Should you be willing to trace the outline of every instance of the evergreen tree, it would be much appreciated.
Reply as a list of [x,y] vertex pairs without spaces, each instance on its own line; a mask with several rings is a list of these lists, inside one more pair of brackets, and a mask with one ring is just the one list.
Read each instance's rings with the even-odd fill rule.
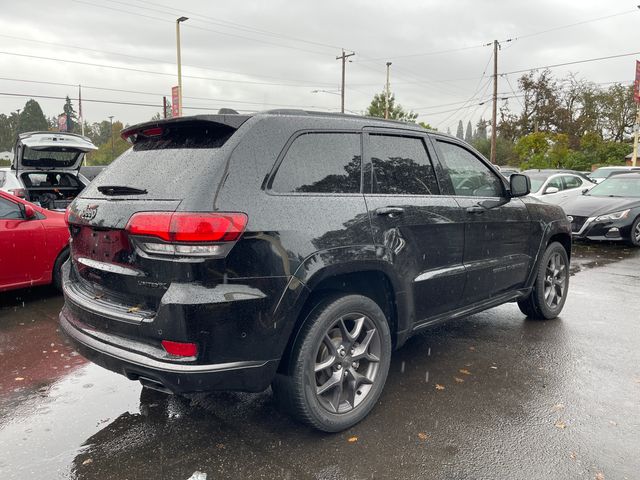
[[49,124],[40,106],[37,101],[31,99],[26,102],[24,107],[20,112],[17,124],[16,134],[35,131],[48,131]]
[[72,104],[69,96],[67,96],[65,102],[63,109],[63,113],[66,115],[67,127],[67,132],[72,132],[76,130],[77,126],[77,115]]
[[476,125],[476,130],[474,138],[476,140],[486,140],[487,138],[487,128],[488,122],[482,118],[480,118],[480,119]]
[[468,121],[467,125],[464,140],[465,138],[465,141],[470,143],[473,139],[473,131],[472,126],[470,121]]
[[458,126],[457,128],[456,137],[460,139],[464,139],[464,133],[463,124],[461,120],[459,120]]

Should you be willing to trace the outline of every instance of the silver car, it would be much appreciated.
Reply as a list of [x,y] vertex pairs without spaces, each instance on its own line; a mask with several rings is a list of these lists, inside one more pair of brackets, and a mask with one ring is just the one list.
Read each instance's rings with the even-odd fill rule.
[[541,171],[527,171],[522,172],[529,177],[531,182],[531,191],[530,196],[536,197],[545,202],[555,204],[559,204],[568,199],[579,195],[595,186],[595,183],[591,182],[582,176],[568,172],[561,172],[553,171],[549,172]]

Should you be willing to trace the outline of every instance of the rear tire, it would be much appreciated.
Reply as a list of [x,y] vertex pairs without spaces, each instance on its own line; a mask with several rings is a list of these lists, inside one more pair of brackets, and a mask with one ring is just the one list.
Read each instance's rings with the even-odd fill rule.
[[632,225],[630,232],[629,244],[634,247],[640,247],[640,217],[635,219]]
[[54,264],[52,275],[52,282],[56,289],[62,292],[62,274],[61,270],[63,265],[69,257],[69,249],[65,248],[58,256]]
[[527,298],[518,301],[519,308],[528,318],[538,320],[547,320],[556,318],[561,312],[567,297],[569,284],[569,262],[567,252],[559,242],[552,242],[546,249],[538,268],[532,292]]
[[282,409],[300,421],[325,432],[337,432],[347,429],[362,420],[374,406],[382,392],[389,368],[391,353],[391,337],[387,320],[379,306],[370,298],[359,295],[340,295],[326,298],[318,302],[306,318],[292,348],[287,374],[278,374],[272,385],[275,397]]

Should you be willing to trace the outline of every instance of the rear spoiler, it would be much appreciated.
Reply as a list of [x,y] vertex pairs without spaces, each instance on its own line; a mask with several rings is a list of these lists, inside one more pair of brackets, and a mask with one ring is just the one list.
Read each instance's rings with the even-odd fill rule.
[[251,117],[251,115],[229,114],[220,114],[216,115],[199,115],[167,119],[163,120],[146,122],[126,128],[121,132],[121,137],[125,140],[134,144],[138,137],[153,137],[162,135],[163,131],[172,129],[172,127],[184,127],[190,124],[201,126],[208,124],[225,127],[236,130]]

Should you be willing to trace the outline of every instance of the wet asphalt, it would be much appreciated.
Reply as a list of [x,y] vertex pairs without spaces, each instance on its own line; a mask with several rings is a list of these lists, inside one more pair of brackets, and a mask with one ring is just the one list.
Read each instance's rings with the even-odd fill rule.
[[87,362],[67,346],[56,325],[63,298],[49,287],[0,294],[0,479],[220,479],[224,478],[355,479],[380,478],[441,479],[640,479],[640,251],[613,244],[581,244],[575,245],[569,298],[560,319],[546,322],[527,321],[513,303],[431,329],[394,353],[389,379],[378,405],[362,423],[340,434],[322,434],[297,424],[275,408],[270,390],[259,394],[219,393],[182,399],[140,389],[140,385]]

